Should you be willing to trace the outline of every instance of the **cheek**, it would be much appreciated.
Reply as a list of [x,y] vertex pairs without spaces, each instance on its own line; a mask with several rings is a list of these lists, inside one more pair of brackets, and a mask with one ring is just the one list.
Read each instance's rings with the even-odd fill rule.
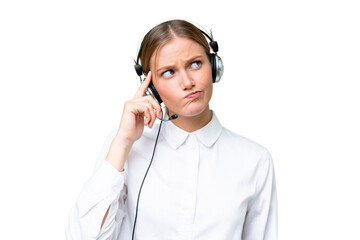
[[204,88],[207,89],[212,90],[212,84],[213,86],[212,79],[212,75],[210,67],[208,70],[203,72],[203,74],[201,74],[201,81],[198,82],[198,85],[200,85]]
[[171,101],[175,101],[173,100],[177,99],[178,91],[175,90],[179,87],[178,86],[172,83],[168,82],[164,83],[163,83],[156,88],[162,99],[165,103]]
[[212,82],[206,86],[205,97],[205,101],[209,102],[212,96],[213,90],[213,86]]
[[212,83],[212,71],[210,63],[206,64],[200,73],[202,77],[201,78],[202,82],[205,83],[210,83],[208,82]]

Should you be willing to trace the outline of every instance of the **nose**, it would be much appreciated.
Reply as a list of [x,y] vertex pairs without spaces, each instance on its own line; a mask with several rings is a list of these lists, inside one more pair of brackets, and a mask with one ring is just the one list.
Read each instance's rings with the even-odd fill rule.
[[181,72],[180,81],[181,86],[183,90],[187,90],[193,88],[195,86],[195,82],[193,76],[187,71],[185,70]]

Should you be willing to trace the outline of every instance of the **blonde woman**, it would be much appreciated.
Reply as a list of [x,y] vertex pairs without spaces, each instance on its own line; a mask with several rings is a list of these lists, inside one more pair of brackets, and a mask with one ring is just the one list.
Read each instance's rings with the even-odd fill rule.
[[[136,67],[137,74],[147,76],[133,98],[125,103],[119,128],[110,134],[106,141],[93,175],[85,185],[71,214],[67,234],[68,239],[166,240],[170,239],[217,240],[277,240],[277,209],[276,188],[272,161],[270,155],[266,149],[254,142],[234,133],[222,126],[215,113],[208,105],[212,95],[213,83],[219,81],[223,70],[221,60],[217,55],[217,44],[211,37],[187,21],[174,20],[162,23],[156,26],[147,33],[142,42]],[[160,104],[166,104],[166,114],[162,109]],[[160,119],[159,124],[155,123],[155,119]]]

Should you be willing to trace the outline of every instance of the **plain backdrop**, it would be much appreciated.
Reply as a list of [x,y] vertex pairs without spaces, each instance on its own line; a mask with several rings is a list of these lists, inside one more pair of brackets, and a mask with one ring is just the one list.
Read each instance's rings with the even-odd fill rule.
[[118,127],[124,102],[133,96],[140,83],[133,66],[141,39],[150,28],[163,21],[178,18],[191,21],[207,31],[212,30],[225,66],[225,71],[221,82],[215,85],[213,97],[210,104],[224,126],[265,146],[272,154],[275,166],[279,203],[279,240],[330,239],[360,239],[360,196],[359,192],[360,104],[360,10],[358,1],[343,0],[261,1],[88,1],[71,0],[55,1],[28,1],[6,0],[0,2],[0,165],[0,217],[1,239],[63,239],[69,213],[87,179],[91,176],[96,160],[107,134]]

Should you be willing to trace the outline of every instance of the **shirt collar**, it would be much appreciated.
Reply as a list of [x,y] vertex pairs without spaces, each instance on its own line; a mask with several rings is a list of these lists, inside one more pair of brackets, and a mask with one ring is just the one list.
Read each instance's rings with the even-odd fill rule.
[[163,125],[161,131],[166,140],[172,148],[176,149],[180,147],[185,141],[189,135],[195,135],[200,142],[207,147],[209,147],[214,144],[221,134],[222,126],[219,121],[213,110],[212,113],[212,118],[210,122],[206,125],[200,129],[190,133],[183,130],[179,128],[170,121],[163,122]]

